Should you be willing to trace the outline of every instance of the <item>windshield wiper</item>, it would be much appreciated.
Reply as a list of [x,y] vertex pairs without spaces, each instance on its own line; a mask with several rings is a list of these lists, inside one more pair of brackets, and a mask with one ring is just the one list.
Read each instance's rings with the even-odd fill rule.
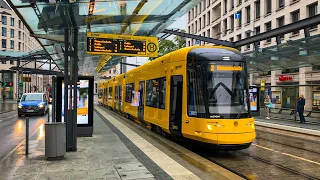
[[240,119],[240,117],[245,106],[243,105],[240,111],[237,115],[236,119]]

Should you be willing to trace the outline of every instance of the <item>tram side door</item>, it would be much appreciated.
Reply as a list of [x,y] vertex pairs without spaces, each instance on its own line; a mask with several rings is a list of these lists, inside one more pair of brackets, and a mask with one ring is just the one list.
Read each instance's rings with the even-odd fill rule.
[[119,109],[117,110],[122,111],[122,85],[120,85],[119,88],[119,92],[118,96],[119,94],[118,107]]
[[140,81],[139,84],[139,98],[138,96],[139,100],[138,113],[138,118],[140,122],[144,125],[146,125],[145,121],[144,120],[144,89],[145,83],[144,81]]
[[115,86],[114,90],[115,88],[115,93],[114,100],[113,109],[116,110],[116,106],[118,101],[118,93],[119,95],[118,88],[119,90],[118,86]]
[[169,125],[169,129],[172,135],[176,137],[178,136],[182,136],[181,132],[182,120],[182,103],[183,83],[183,77],[182,75],[179,75],[175,76],[171,76],[170,87],[170,117],[169,115],[170,120]]

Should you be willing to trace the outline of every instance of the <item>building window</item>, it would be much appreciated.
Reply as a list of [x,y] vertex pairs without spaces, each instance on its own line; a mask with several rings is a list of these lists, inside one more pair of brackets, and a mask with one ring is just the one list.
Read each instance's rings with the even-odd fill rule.
[[14,65],[14,60],[11,59],[10,62],[11,65]]
[[[298,21],[299,21],[300,15],[300,10],[297,10],[291,13],[292,24],[293,23],[294,23]],[[292,34],[294,35],[299,34],[300,31],[298,29],[296,32],[295,30]]]
[[285,7],[285,0],[278,0],[278,8],[280,9]]
[[[277,22],[278,28],[284,26],[285,24],[284,20],[284,16],[277,18]],[[284,34],[279,36],[281,37],[280,38],[284,39],[282,38],[284,38]]]
[[10,26],[14,26],[14,18],[10,18]]
[[[318,14],[318,2],[314,3],[308,6],[308,13],[309,17],[312,17]],[[310,27],[310,29],[316,29],[317,27],[317,25]]]
[[18,39],[21,40],[21,31],[18,31]]
[[202,28],[205,28],[206,24],[205,21],[206,23],[206,15],[204,13],[203,18],[203,24]]
[[2,64],[6,64],[6,60],[2,60]]
[[[200,17],[199,20],[199,32],[201,30],[202,22]],[[197,31],[196,30],[196,32],[197,32]]]
[[266,0],[266,14],[270,14],[272,11],[272,0]]
[[234,38],[232,38],[234,37],[230,38],[230,42],[234,42]]
[[224,34],[227,34],[227,19],[225,19],[223,25],[224,23],[224,29],[223,30]]
[[207,32],[207,37],[210,38],[210,29],[208,29]]
[[6,37],[7,35],[7,28],[6,27],[2,27],[2,36]]
[[189,10],[188,15],[188,22],[190,22],[191,18],[191,14],[190,16],[191,12]]
[[202,11],[202,3],[200,1],[199,8],[199,13],[198,11],[199,15]]
[[203,3],[203,7],[205,8],[203,8],[205,11],[206,7],[206,1],[208,0],[204,0]]
[[232,2],[230,4],[231,10],[234,9],[234,0],[229,0]]
[[246,16],[247,20],[246,18],[246,23],[250,23],[251,18],[250,15],[250,10],[251,12],[250,7],[249,5],[247,8],[246,6]]
[[242,38],[240,33],[238,36],[237,34],[237,39],[239,42]]
[[227,13],[227,0],[224,0],[224,13]]
[[131,103],[132,102],[132,98],[134,98],[134,83],[129,83],[131,84],[126,84],[126,93],[125,102]]
[[10,38],[14,38],[14,29],[10,29]]
[[2,39],[2,48],[6,48],[7,41],[5,40],[7,39]]
[[[251,33],[252,32],[246,32],[246,38],[249,38]],[[250,44],[248,45],[246,45],[247,50],[251,49],[250,48]]]
[[[266,32],[271,30],[272,26],[271,28],[271,21],[266,23],[265,22],[265,26]],[[271,43],[271,39],[272,38],[266,40],[267,43]]]
[[242,0],[238,0],[238,5],[241,5],[242,4]]
[[18,50],[21,50],[21,42],[19,42],[18,45]]
[[165,109],[166,95],[166,78],[164,77],[162,78],[160,78],[149,80],[146,81],[146,106],[163,109]]
[[234,30],[234,15],[230,16],[230,31],[233,32]]
[[2,16],[2,23],[3,25],[7,25],[7,17],[6,16]]
[[260,17],[260,0],[259,0],[255,2],[255,19],[259,19]]
[[14,41],[12,40],[10,40],[10,49],[14,49]]
[[207,16],[208,19],[207,24],[209,27],[211,20],[210,22],[211,15],[210,11],[208,11]]
[[21,20],[19,20],[19,24],[18,22],[19,25],[19,28],[21,28]]
[[255,28],[255,35],[260,34],[260,26],[259,26]]

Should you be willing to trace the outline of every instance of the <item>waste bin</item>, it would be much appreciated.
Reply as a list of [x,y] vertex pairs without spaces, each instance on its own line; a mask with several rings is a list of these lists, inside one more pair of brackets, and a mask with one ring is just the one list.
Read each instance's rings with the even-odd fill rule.
[[45,124],[45,155],[48,159],[49,160],[54,160],[63,159],[64,156],[66,152],[66,124],[63,122],[48,122],[46,123]]

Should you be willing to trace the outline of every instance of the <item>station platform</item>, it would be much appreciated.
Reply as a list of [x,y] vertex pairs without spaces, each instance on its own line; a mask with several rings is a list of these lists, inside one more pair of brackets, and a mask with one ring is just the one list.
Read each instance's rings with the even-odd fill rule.
[[[125,118],[100,106],[96,105],[94,115],[94,132],[93,137],[78,137],[78,148],[77,152],[67,152],[64,159],[59,161],[48,161],[45,156],[45,140],[44,125],[42,125],[30,136],[29,151],[29,155],[25,157],[25,145],[21,144],[0,161],[0,179],[95,179],[139,179],[143,180],[156,179],[179,179],[183,180],[200,179],[244,179],[239,176],[198,155],[155,133],[137,124],[133,125],[127,124]],[[131,128],[135,125],[135,129]]]
[[289,131],[299,133],[315,136],[320,136],[320,124],[306,123],[302,124],[297,121],[295,121],[291,119],[275,118],[271,116],[271,118],[269,119],[265,119],[264,117],[260,116],[256,117],[254,117],[256,126],[260,126],[265,127],[272,128]]

